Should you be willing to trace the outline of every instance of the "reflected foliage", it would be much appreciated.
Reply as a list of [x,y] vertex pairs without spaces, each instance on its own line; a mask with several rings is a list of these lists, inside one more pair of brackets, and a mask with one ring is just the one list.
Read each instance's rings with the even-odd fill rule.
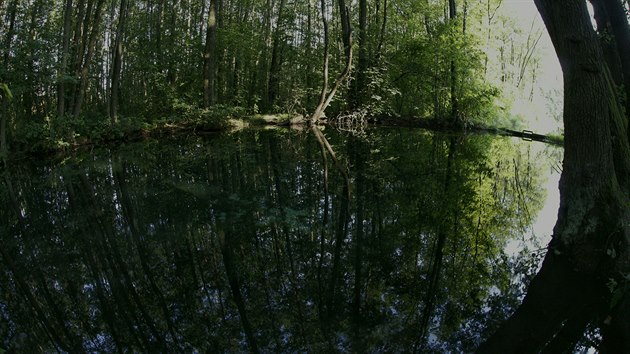
[[310,132],[245,131],[207,138],[182,136],[176,141],[151,141],[78,155],[60,162],[34,162],[6,169],[2,177],[0,227],[2,269],[0,276],[0,348],[22,352],[58,351],[75,352],[173,352],[210,351],[317,352],[340,351],[367,352],[432,352],[472,350],[518,304],[528,277],[538,265],[531,257],[510,257],[504,250],[508,240],[522,237],[543,202],[539,166],[526,145],[516,145],[504,138],[445,136],[415,130],[369,130],[363,138],[326,133],[347,173],[322,156],[317,140]]

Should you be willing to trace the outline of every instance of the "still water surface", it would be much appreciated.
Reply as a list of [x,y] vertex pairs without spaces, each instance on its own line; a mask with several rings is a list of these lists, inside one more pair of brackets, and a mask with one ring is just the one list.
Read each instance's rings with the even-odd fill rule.
[[2,171],[0,222],[0,350],[23,352],[351,352],[465,352],[473,350],[518,303],[539,259],[529,240],[532,225],[546,198],[545,179],[557,151],[493,136],[453,136],[408,129],[377,129],[358,137],[325,131],[338,161],[324,151],[311,132],[248,130],[216,136],[181,136],[174,139],[138,142],[113,149],[97,149],[55,161],[29,161]]

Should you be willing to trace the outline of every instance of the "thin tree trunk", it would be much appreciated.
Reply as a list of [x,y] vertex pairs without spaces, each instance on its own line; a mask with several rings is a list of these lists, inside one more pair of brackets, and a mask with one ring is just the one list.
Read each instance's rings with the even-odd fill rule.
[[365,278],[365,271],[364,262],[365,256],[364,245],[365,231],[364,220],[367,221],[365,213],[366,189],[366,152],[363,144],[357,138],[352,138],[349,148],[352,153],[353,160],[351,162],[355,167],[355,189],[356,211],[355,230],[354,235],[352,240],[354,245],[354,279],[352,303],[352,320],[354,329],[353,348],[354,352],[362,353],[366,351],[366,346],[363,340],[362,331],[364,317],[361,312],[362,308],[362,301]]
[[216,56],[216,31],[217,27],[216,10],[216,0],[210,0],[206,32],[206,38],[204,52],[204,107],[207,108],[215,103],[215,99],[214,76]]
[[78,94],[78,89],[79,85],[75,82],[80,78],[85,53],[85,49],[87,41],[87,37],[89,32],[89,22],[92,6],[93,8],[93,0],[83,0],[79,0],[77,7],[76,21],[72,43],[73,54],[73,61],[72,70],[74,77],[73,83],[71,85],[71,94],[66,106],[66,113],[73,114],[74,109]]
[[342,39],[344,46],[344,52],[347,58],[348,56],[349,58],[352,45],[350,33],[352,31],[350,17],[348,7],[346,4],[345,0],[339,0],[337,1],[339,9],[340,20],[342,31]]
[[[427,290],[424,302],[424,307],[420,321],[420,328],[414,346],[414,353],[422,352],[426,351],[425,346],[430,326],[430,321],[435,310],[435,304],[438,294],[440,276],[442,273],[444,254],[444,250],[449,233],[448,228],[453,224],[457,224],[456,217],[453,217],[453,213],[448,202],[448,196],[451,192],[451,182],[453,178],[453,167],[457,144],[455,138],[451,138],[449,142],[446,171],[444,177],[444,183],[441,210],[444,217],[441,223],[438,224],[437,237],[433,251],[433,258],[429,266],[428,281]],[[456,232],[450,231],[456,235]]]
[[377,59],[381,60],[380,59],[383,53],[383,48],[385,40],[386,34],[386,30],[388,15],[387,17],[388,9],[388,0],[384,0],[383,7],[383,19],[381,25],[378,45],[377,54]]
[[[325,110],[332,100],[336,92],[340,86],[347,78],[350,74],[353,54],[352,45],[352,30],[349,23],[345,24],[348,29],[347,36],[348,49],[346,53],[346,63],[343,71],[339,75],[332,89],[328,92],[328,79],[329,57],[329,33],[328,22],[326,18],[326,11],[325,0],[320,0],[322,15],[322,22],[324,30],[324,54],[323,77],[323,81],[319,104],[310,118],[310,123],[315,123],[320,120]],[[347,14],[340,17],[349,21],[346,8],[343,12]]]
[[168,61],[167,76],[168,82],[173,88],[178,80],[178,71],[177,64],[174,59],[174,54],[177,50],[177,38],[176,34],[178,30],[177,25],[177,16],[180,0],[173,0],[171,12],[169,35]]
[[164,16],[164,2],[167,0],[158,0],[157,11],[157,21],[155,33],[156,43],[156,51],[155,51],[158,70],[162,72],[163,66],[163,45],[162,41]]
[[149,255],[141,235],[140,229],[127,186],[124,172],[125,168],[124,164],[118,159],[114,168],[114,182],[117,186],[117,190],[120,201],[123,216],[127,223],[132,237],[132,241],[136,247],[143,272],[146,279],[148,280],[150,288],[157,298],[157,303],[160,308],[170,334],[174,341],[178,343],[178,336],[176,332],[172,317],[162,291],[158,286],[148,261]]
[[286,3],[286,0],[280,0],[276,27],[273,36],[273,41],[269,74],[269,79],[267,95],[267,108],[272,109],[278,95],[280,79],[280,68],[282,64],[281,51],[281,44],[284,40],[283,36],[284,26],[284,11]]
[[120,4],[119,13],[113,57],[113,63],[111,83],[110,112],[110,118],[112,123],[117,123],[118,119],[119,93],[120,85],[120,79],[122,66],[123,46],[123,42],[125,34],[128,10],[127,0],[121,0]]
[[0,113],[0,160],[7,157],[8,153],[7,138],[7,125],[8,103],[8,98],[4,93],[0,93],[0,97],[2,101],[2,110]]
[[367,28],[367,0],[359,0],[359,26],[358,55],[358,65],[355,79],[352,83],[351,91],[352,95],[351,100],[351,108],[355,109],[359,107],[364,103],[362,100],[362,91],[365,87],[366,73],[368,67]]
[[89,69],[95,48],[98,35],[100,32],[100,26],[102,9],[104,4],[104,0],[98,0],[98,1],[91,24],[91,30],[87,46],[87,50],[80,73],[80,82],[76,99],[73,111],[74,116],[78,117],[81,112],[83,102],[88,84]]
[[[5,71],[8,71],[9,67],[9,59],[11,50],[12,40],[14,35],[15,23],[17,11],[17,6],[18,0],[14,0],[8,5],[9,9],[9,27],[6,33],[6,36],[4,40],[3,66]],[[4,93],[0,93],[0,97],[2,98],[2,106],[0,114],[0,157],[6,157],[8,153],[7,133],[8,111],[8,101],[9,97]]]
[[223,257],[223,263],[232,294],[233,299],[237,307],[242,326],[246,336],[250,351],[257,354],[259,351],[255,334],[248,316],[244,298],[241,292],[241,287],[237,272],[233,251],[232,241],[233,235],[228,234],[227,237],[222,229],[219,229],[218,233]]
[[[313,30],[312,15],[314,6],[313,4],[313,0],[308,0],[307,15],[307,26],[305,38],[305,55],[307,59],[312,57],[313,48],[312,44],[313,40]],[[304,83],[305,87],[309,88],[312,87],[312,73],[313,69],[311,60],[307,60],[306,65],[306,69],[304,73],[305,82]],[[311,106],[312,100],[312,95],[307,95],[306,100],[306,107]]]
[[[454,122],[458,118],[459,112],[457,93],[457,82],[458,78],[457,71],[457,67],[454,59],[451,59],[450,65],[451,81],[450,89],[451,91],[451,118]],[[456,0],[449,0],[449,20],[454,21],[457,17]],[[455,32],[450,35],[455,35]]]
[[139,311],[142,318],[160,347],[160,351],[166,350],[167,346],[163,334],[158,328],[154,316],[151,316],[135,286],[131,274],[118,246],[114,241],[116,238],[116,232],[111,224],[105,221],[106,218],[103,210],[96,199],[94,189],[85,175],[80,175],[79,193],[85,201],[85,206],[91,211],[89,219],[97,233],[100,239],[101,243],[97,249],[112,267],[114,283],[119,290],[125,294],[123,296],[133,301],[129,301],[128,305],[131,311]]
[[[3,16],[0,16],[0,28],[3,28],[3,20],[4,20]],[[3,8],[4,2],[4,0],[0,0],[0,10],[4,9]]]
[[61,64],[58,76],[57,108],[57,116],[61,117],[65,115],[66,111],[65,102],[66,104],[65,89],[66,89],[65,78],[68,74],[67,72],[70,46],[71,28],[71,22],[73,10],[73,0],[66,0],[64,11],[64,22],[62,43]]

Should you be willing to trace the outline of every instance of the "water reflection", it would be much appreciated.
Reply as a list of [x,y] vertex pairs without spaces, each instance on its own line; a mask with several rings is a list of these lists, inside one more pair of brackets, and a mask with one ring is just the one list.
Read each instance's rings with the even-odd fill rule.
[[447,136],[411,130],[375,130],[362,137],[343,137],[327,132],[340,164],[333,164],[310,132],[245,131],[211,138],[189,137],[173,141],[153,141],[81,155],[59,163],[48,162],[24,164],[3,172],[0,217],[2,271],[0,275],[0,347],[11,351],[126,352],[262,351],[267,352],[409,352],[471,351],[518,302],[524,287],[513,279],[527,279],[537,260],[527,257],[508,257],[503,250],[508,241],[521,236],[541,207],[545,194],[541,186],[541,164],[526,145],[516,145],[503,138]]

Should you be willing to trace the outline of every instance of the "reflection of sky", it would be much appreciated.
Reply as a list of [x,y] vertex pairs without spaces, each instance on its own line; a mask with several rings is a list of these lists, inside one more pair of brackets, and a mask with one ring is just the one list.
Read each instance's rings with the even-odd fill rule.
[[536,239],[543,247],[549,242],[557,217],[557,213],[559,205],[559,191],[558,186],[560,175],[561,174],[552,167],[550,166],[546,169],[548,174],[545,186],[547,193],[547,198],[542,209],[536,219],[532,228]]
[[[561,162],[557,160],[560,156],[546,156],[541,164],[541,182],[546,193],[545,201],[543,203],[543,207],[535,217],[532,225],[528,231],[523,237],[511,240],[507,244],[505,250],[508,254],[513,256],[518,254],[522,249],[526,248],[531,251],[544,249],[550,240],[557,217],[557,213],[559,206],[559,185]],[[530,146],[532,152],[532,156],[542,157],[549,154],[547,153],[554,149],[562,149],[543,143],[532,142]],[[513,141],[518,141],[515,137]]]

